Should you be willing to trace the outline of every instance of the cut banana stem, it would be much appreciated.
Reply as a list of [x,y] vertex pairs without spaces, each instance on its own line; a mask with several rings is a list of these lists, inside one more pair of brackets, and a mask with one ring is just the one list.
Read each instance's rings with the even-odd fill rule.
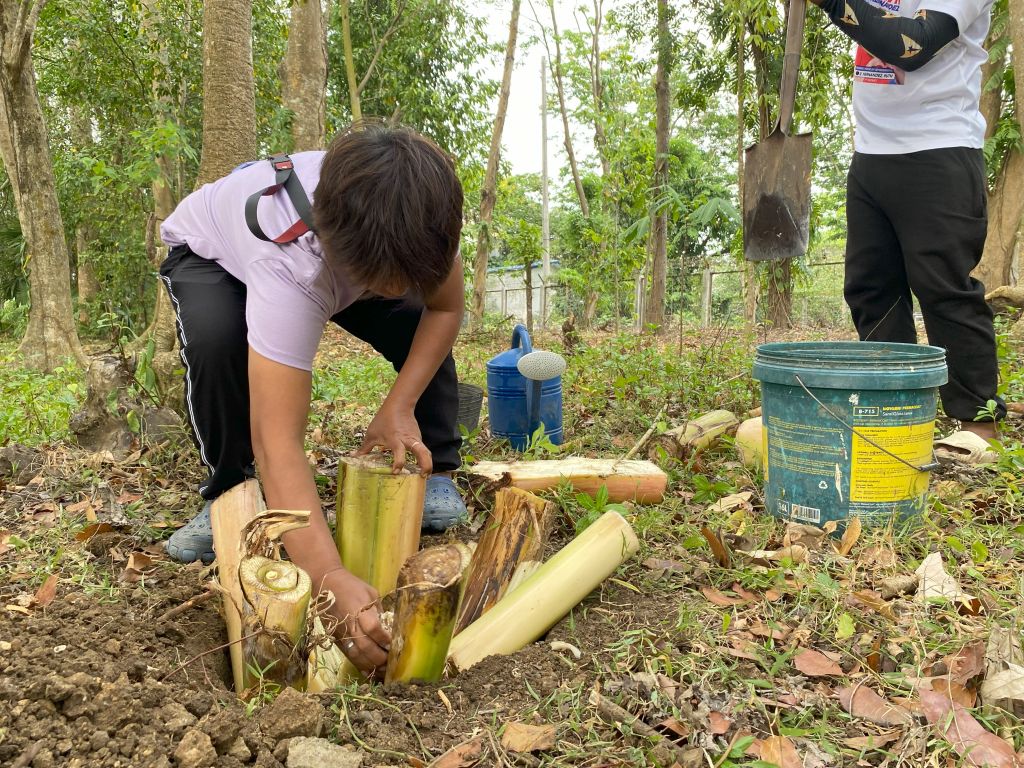
[[336,541],[343,565],[353,574],[371,585],[382,595],[395,588],[399,571],[405,560],[418,550],[425,490],[425,477],[407,470],[395,475],[390,464],[382,455],[373,454],[369,456],[344,458],[339,466]]
[[455,637],[450,647],[449,658],[459,670],[464,670],[488,656],[511,654],[538,639],[639,549],[639,542],[629,523],[618,512],[607,512],[556,554],[521,584],[509,592],[485,614]]
[[463,565],[463,554],[458,546],[446,545],[425,550],[410,558],[401,570],[398,579],[392,637],[385,677],[385,684],[416,681],[429,682],[439,680],[444,670],[459,603]]
[[306,616],[311,596],[311,581],[308,575],[292,563],[258,556],[244,558],[239,568],[239,577],[247,605],[243,621],[245,670],[244,691],[259,689],[261,683],[268,681],[281,685],[305,688],[307,663],[305,650]]
[[515,488],[497,490],[493,511],[484,524],[479,544],[474,553],[466,577],[465,593],[455,631],[456,635],[482,615],[505,594],[518,567],[524,562],[540,560],[557,507],[554,504],[526,491]]

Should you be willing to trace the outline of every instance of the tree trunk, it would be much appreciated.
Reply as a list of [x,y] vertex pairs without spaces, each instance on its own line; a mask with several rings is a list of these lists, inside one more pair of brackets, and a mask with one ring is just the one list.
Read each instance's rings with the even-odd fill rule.
[[[75,229],[75,249],[78,308],[77,322],[84,327],[89,321],[88,305],[99,292],[99,284],[95,274],[95,269],[91,260],[82,256],[87,252],[92,236],[91,228],[86,222],[80,222]],[[73,143],[79,151],[91,149],[93,142],[89,114],[76,104],[71,110],[71,130]]]
[[[1003,92],[1001,78],[997,78],[993,87],[982,92],[980,102],[980,110],[986,121],[986,131],[985,136],[986,140],[993,136],[1001,113]],[[1001,73],[1006,65],[1007,52],[1003,50],[997,58],[989,60],[982,66],[982,85],[984,89],[996,73]],[[985,49],[989,51],[993,39],[990,34],[989,43]]]
[[[737,134],[738,204],[737,209],[741,211],[744,192],[745,154],[745,68],[746,26],[742,17],[737,25]],[[756,316],[758,285],[756,263],[743,259],[743,280],[744,320],[748,329],[756,322]]]
[[792,327],[792,259],[787,258],[767,263],[766,267],[767,277],[767,285],[765,315],[767,323],[775,329],[788,329]]
[[339,7],[341,20],[343,51],[347,85],[349,93],[352,121],[356,122],[362,119],[360,96],[360,91],[356,76],[351,36],[351,23],[350,0],[340,0]]
[[31,55],[31,39],[43,0],[18,3],[4,2],[0,12],[0,155],[9,176],[19,220],[29,256],[29,283],[31,304],[27,329],[18,350],[29,367],[50,372],[69,358],[84,363],[84,355],[79,342],[72,309],[69,256],[60,209],[58,203],[44,117],[38,97]]
[[252,54],[252,0],[205,0],[203,21],[203,136],[201,160],[196,187],[225,176],[239,164],[257,158],[255,130],[255,96]]
[[[176,207],[177,199],[174,182],[178,171],[176,162],[167,154],[162,154],[157,157],[158,176],[152,181],[151,190],[154,206],[152,224],[154,235],[154,247],[151,256],[154,268],[158,269],[167,254],[168,249],[159,239],[160,226]],[[137,353],[143,349],[150,339],[154,340],[155,354],[172,354],[176,346],[175,315],[169,298],[162,285],[157,285],[151,324],[132,345],[132,351]],[[157,0],[144,0],[145,13],[143,17],[142,27],[158,50],[163,71],[168,72],[166,48],[159,36],[158,25],[160,10]],[[165,83],[155,79],[151,87],[155,108],[154,120],[158,123],[171,119],[173,112]],[[163,381],[160,390],[165,393],[170,391],[170,381]]]
[[565,101],[563,79],[560,39],[553,0],[549,0],[549,6],[552,22],[552,32],[554,40],[556,53],[553,65],[553,76],[563,125],[564,143],[582,215],[586,218],[590,215],[589,206],[583,186],[573,148],[568,114]]
[[286,55],[282,65],[282,103],[292,113],[291,122],[292,150],[298,152],[323,148],[325,143],[327,61],[325,29],[321,0],[293,0]]
[[[656,150],[652,185],[655,191],[654,199],[659,199],[668,190],[668,170],[670,118],[670,95],[671,41],[669,31],[669,10],[667,0],[658,0],[657,63],[655,83],[656,105]],[[651,215],[650,252],[652,261],[650,293],[646,308],[645,323],[659,332],[664,323],[667,274],[667,231],[668,217],[667,210],[662,206],[661,210],[653,209]]]
[[524,283],[526,288],[525,299],[526,326],[529,334],[532,336],[534,332],[533,311],[533,293],[532,262],[528,257],[524,265],[525,279]]
[[513,0],[501,87],[491,139],[485,178],[481,193],[481,200],[478,219],[479,223],[476,256],[474,263],[474,275],[471,320],[474,327],[479,327],[483,319],[488,260],[491,244],[491,234],[490,230],[496,197],[497,178],[501,147],[501,141],[510,93],[510,83],[515,56],[521,0]]
[[981,261],[972,274],[990,291],[1001,286],[1012,284],[1014,257],[1020,237],[1022,218],[1024,214],[1024,153],[1019,149],[1012,149],[990,195],[988,232]]
[[[989,222],[988,233],[981,262],[973,273],[989,291],[1012,282],[1014,257],[1018,247],[1024,213],[1024,155],[1018,147],[1010,151],[1000,172],[989,202]],[[1009,5],[1006,30],[1013,48],[1011,55],[1017,94],[1024,93],[1024,2],[1013,0]],[[1024,98],[1016,98],[1016,115],[1019,126],[1024,130]]]

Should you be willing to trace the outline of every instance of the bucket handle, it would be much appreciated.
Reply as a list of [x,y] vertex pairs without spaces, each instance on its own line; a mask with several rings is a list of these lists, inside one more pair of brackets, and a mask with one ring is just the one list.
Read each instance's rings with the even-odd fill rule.
[[522,324],[517,324],[513,330],[510,348],[515,349],[521,347],[524,353],[528,353],[533,351],[531,339],[527,328]]
[[919,472],[928,472],[939,468],[940,464],[934,460],[934,452],[932,462],[921,466],[917,466],[907,461],[859,432],[818,399],[804,383],[798,374],[794,374],[794,378],[804,391],[809,396],[834,419],[864,441],[913,470]]

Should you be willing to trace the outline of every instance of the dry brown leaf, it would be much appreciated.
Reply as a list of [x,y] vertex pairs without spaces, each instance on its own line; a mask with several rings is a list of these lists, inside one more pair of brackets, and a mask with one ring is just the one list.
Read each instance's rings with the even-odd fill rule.
[[926,602],[934,600],[953,602],[973,613],[977,613],[980,608],[980,600],[964,592],[960,587],[955,577],[945,571],[941,554],[937,552],[933,552],[926,557],[916,571],[919,582],[919,586],[916,597],[919,602]]
[[652,571],[673,572],[679,572],[688,570],[687,566],[683,563],[678,561],[654,558],[648,558],[642,562],[644,567]]
[[794,664],[799,671],[810,677],[840,676],[845,673],[837,663],[818,651],[805,648],[794,657]]
[[851,748],[860,750],[881,748],[895,741],[902,735],[902,731],[896,730],[879,733],[844,739],[842,743],[846,746]]
[[804,546],[811,550],[819,549],[826,535],[825,531],[815,526],[790,521],[787,524],[783,539],[784,545],[789,546],[796,544]]
[[787,560],[796,565],[807,562],[808,549],[802,545],[794,544],[793,545],[775,550],[738,551],[738,553],[747,557],[755,564],[768,566],[775,565]]
[[918,691],[926,719],[951,745],[957,753],[965,757],[970,765],[992,768],[1019,768],[1020,764],[1013,749],[1003,740],[988,731],[962,706],[952,701],[945,695],[924,689]]
[[985,669],[985,660],[986,650],[984,641],[978,640],[968,644],[957,652],[946,656],[943,660],[951,680],[962,684],[966,684],[983,673]]
[[946,696],[955,702],[968,709],[975,707],[977,697],[975,692],[968,689],[960,683],[945,677],[937,677],[930,680],[931,686],[931,690]]
[[108,523],[93,523],[84,528],[75,535],[75,540],[81,542],[86,541],[98,534],[110,532],[114,531],[113,526]]
[[1024,666],[1013,664],[1009,664],[1007,668],[986,678],[982,684],[980,693],[987,704],[998,701],[1005,701],[1024,702]]
[[711,549],[716,561],[720,567],[727,568],[731,566],[731,556],[729,548],[718,534],[706,526],[701,527],[701,533],[708,543]]
[[33,604],[44,607],[52,602],[56,595],[58,580],[57,574],[51,574],[38,589],[33,598]]
[[429,764],[429,768],[468,768],[476,764],[481,758],[483,751],[483,741],[479,737],[453,747]]
[[845,556],[849,555],[861,535],[862,525],[859,517],[853,517],[849,519],[837,550],[841,556]]
[[908,710],[885,700],[869,687],[862,685],[858,685],[839,689],[838,694],[841,705],[851,716],[864,719],[879,725],[887,726],[908,725],[913,724],[913,717]]
[[755,602],[761,599],[758,594],[746,589],[740,583],[736,582],[732,585],[731,590],[741,597],[750,602]]
[[723,607],[736,606],[748,604],[750,601],[740,597],[732,597],[728,596],[722,592],[710,587],[702,587],[701,592],[709,601],[716,605]]
[[11,531],[4,529],[0,529],[0,556],[1,556],[13,547],[8,543],[13,534]]
[[865,548],[860,554],[858,559],[860,563],[866,567],[877,569],[886,569],[895,567],[898,562],[895,552],[889,547],[876,545]]
[[773,736],[761,741],[759,755],[760,760],[773,764],[780,768],[803,768],[803,763],[793,743],[787,736]]
[[765,591],[764,597],[767,601],[772,603],[777,602],[783,598],[784,594],[777,590],[772,588]]
[[556,727],[552,724],[546,724],[538,726],[510,720],[506,725],[501,738],[502,746],[512,752],[523,753],[545,750],[551,748],[556,743]]
[[851,601],[858,607],[865,607],[887,618],[891,619],[895,618],[893,611],[892,606],[882,598],[881,594],[872,590],[861,590],[851,594]]
[[759,622],[749,627],[749,632],[756,637],[769,638],[779,641],[784,641],[791,633],[791,628],[783,625],[776,627],[772,627],[763,623]]
[[728,495],[719,499],[707,507],[707,511],[712,513],[717,512],[724,513],[740,507],[747,508],[751,507],[750,500],[753,494],[750,490]]
[[709,732],[714,735],[721,735],[726,733],[732,725],[732,721],[726,717],[721,713],[717,711],[711,711],[708,716],[709,724]]
[[676,737],[680,739],[684,739],[690,735],[690,728],[684,723],[675,718],[668,718],[660,723],[658,727],[671,733]]

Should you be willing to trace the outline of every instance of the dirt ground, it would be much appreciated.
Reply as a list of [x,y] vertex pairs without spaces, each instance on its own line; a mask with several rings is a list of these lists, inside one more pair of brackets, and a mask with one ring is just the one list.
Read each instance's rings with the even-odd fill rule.
[[[242,704],[229,689],[223,622],[208,587],[213,569],[167,562],[158,543],[192,511],[198,468],[185,443],[139,449],[119,458],[91,455],[62,443],[27,450],[8,446],[0,460],[0,767],[27,768],[288,766],[290,752],[302,737],[322,736],[361,758],[361,766],[656,766],[685,768],[960,765],[961,754],[951,738],[938,739],[913,698],[916,681],[937,679],[956,656],[984,641],[992,625],[1012,626],[1024,560],[1019,483],[1012,475],[994,490],[992,473],[946,467],[932,481],[946,514],[930,518],[921,532],[902,539],[891,530],[866,533],[844,553],[824,543],[801,566],[717,565],[700,528],[709,525],[734,551],[775,549],[783,544],[783,527],[761,513],[756,492],[728,449],[673,471],[665,505],[627,510],[643,542],[641,553],[538,642],[511,656],[491,658],[438,684],[390,688],[363,684],[316,696],[287,691],[265,706]],[[948,567],[981,597],[980,614],[921,609],[910,594],[876,598],[885,579],[909,573],[933,543],[953,554]],[[842,685],[868,683],[905,705],[914,716],[896,729],[856,717],[842,704]],[[313,449],[322,499],[333,499],[337,450]],[[515,722],[535,726],[548,734],[538,749],[514,749],[505,738]],[[1019,732],[1020,720],[999,716],[984,721],[1008,745]],[[813,648],[840,666],[826,673],[809,672],[800,655]],[[712,477],[731,477],[734,487],[703,496],[701,483]],[[551,548],[567,541],[572,521],[563,520]],[[976,697],[980,676],[963,682],[963,694]],[[713,509],[713,499],[740,497],[735,506]],[[1024,431],[1017,415],[1009,426],[1018,442]],[[575,423],[585,424],[593,415],[578,412]]]

